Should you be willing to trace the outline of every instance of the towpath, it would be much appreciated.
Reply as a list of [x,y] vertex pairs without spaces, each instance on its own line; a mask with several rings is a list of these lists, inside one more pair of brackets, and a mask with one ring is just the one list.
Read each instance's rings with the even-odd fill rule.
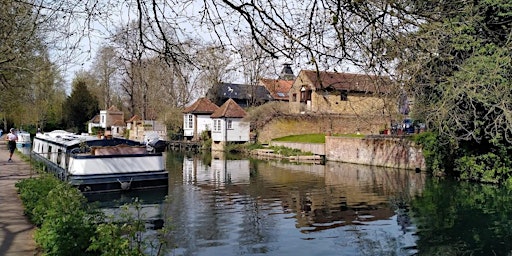
[[20,180],[31,177],[34,174],[29,163],[24,161],[15,153],[13,157],[13,162],[8,162],[9,155],[6,144],[2,137],[0,140],[0,255],[5,256],[29,256],[38,255],[33,237],[34,231],[34,227],[23,213],[24,208],[15,188],[15,183]]

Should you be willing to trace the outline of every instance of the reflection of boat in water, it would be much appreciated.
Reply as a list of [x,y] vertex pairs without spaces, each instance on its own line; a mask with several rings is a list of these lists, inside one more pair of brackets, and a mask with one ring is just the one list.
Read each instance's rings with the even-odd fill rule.
[[46,133],[38,133],[34,139],[32,153],[35,159],[44,163],[47,170],[53,173],[62,180],[68,181],[79,188],[83,192],[114,191],[143,189],[155,187],[168,186],[168,173],[164,167],[164,161],[162,153],[150,153],[145,146],[138,142],[120,138],[101,139],[91,135],[77,135],[64,131],[54,131]]
[[17,133],[18,141],[17,139],[16,146],[17,150],[25,154],[30,153],[30,149],[32,144],[31,136],[28,132],[21,130],[20,129]]
[[97,207],[106,215],[118,220],[122,221],[121,217],[128,213],[132,216],[136,216],[142,219],[146,224],[148,229],[160,229],[164,224],[163,209],[166,202],[166,197],[168,194],[168,187],[161,187],[150,189],[133,191],[119,191],[103,193],[86,193],[85,196],[89,202]]

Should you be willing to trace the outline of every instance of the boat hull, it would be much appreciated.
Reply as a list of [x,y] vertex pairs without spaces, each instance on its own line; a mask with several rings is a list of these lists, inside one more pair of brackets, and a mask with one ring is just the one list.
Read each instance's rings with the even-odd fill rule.
[[137,172],[120,172],[114,173],[98,172],[94,172],[91,174],[86,174],[83,172],[78,172],[79,174],[73,174],[56,164],[37,154],[33,154],[33,159],[43,163],[45,171],[53,174],[62,181],[66,181],[78,188],[81,192],[88,193],[108,192],[132,190],[137,190],[153,188],[160,188],[168,186],[168,172],[165,170],[161,170]]

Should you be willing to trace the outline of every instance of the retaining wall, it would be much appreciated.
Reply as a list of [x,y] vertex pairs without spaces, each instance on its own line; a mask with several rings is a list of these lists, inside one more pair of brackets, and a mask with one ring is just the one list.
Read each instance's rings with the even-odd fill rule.
[[421,148],[406,137],[376,136],[371,136],[364,138],[355,138],[331,136],[326,136],[326,140],[325,144],[319,144],[279,142],[272,142],[273,145],[299,149],[303,151],[309,151],[319,155],[325,155],[325,160],[367,165],[380,166],[405,169],[418,169],[425,170],[425,160]]

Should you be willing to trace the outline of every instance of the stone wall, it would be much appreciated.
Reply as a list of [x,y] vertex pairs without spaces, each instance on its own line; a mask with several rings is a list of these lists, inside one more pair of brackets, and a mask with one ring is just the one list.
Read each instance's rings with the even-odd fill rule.
[[329,115],[319,115],[297,114],[274,119],[258,131],[257,141],[264,144],[269,142],[273,139],[290,135],[311,134],[321,133],[326,134],[353,134],[358,133],[369,135],[374,134],[378,134],[380,130],[386,127],[389,127],[389,120],[382,115],[378,115],[365,117],[345,115],[339,115],[335,114]]
[[352,163],[379,166],[407,169],[417,169],[425,170],[425,160],[421,148],[405,137],[375,136],[362,139],[358,138],[352,138],[327,136],[325,145],[326,159],[329,161],[335,161]]
[[[299,149],[303,151],[307,151],[322,155],[322,151],[324,152],[326,161],[333,161],[350,163],[367,165],[388,167],[404,169],[417,169],[426,170],[425,161],[421,147],[416,145],[406,137],[377,136],[362,138],[357,138],[330,136],[326,136],[326,144],[282,142],[273,142],[270,144]],[[321,149],[322,145],[324,150]]]

